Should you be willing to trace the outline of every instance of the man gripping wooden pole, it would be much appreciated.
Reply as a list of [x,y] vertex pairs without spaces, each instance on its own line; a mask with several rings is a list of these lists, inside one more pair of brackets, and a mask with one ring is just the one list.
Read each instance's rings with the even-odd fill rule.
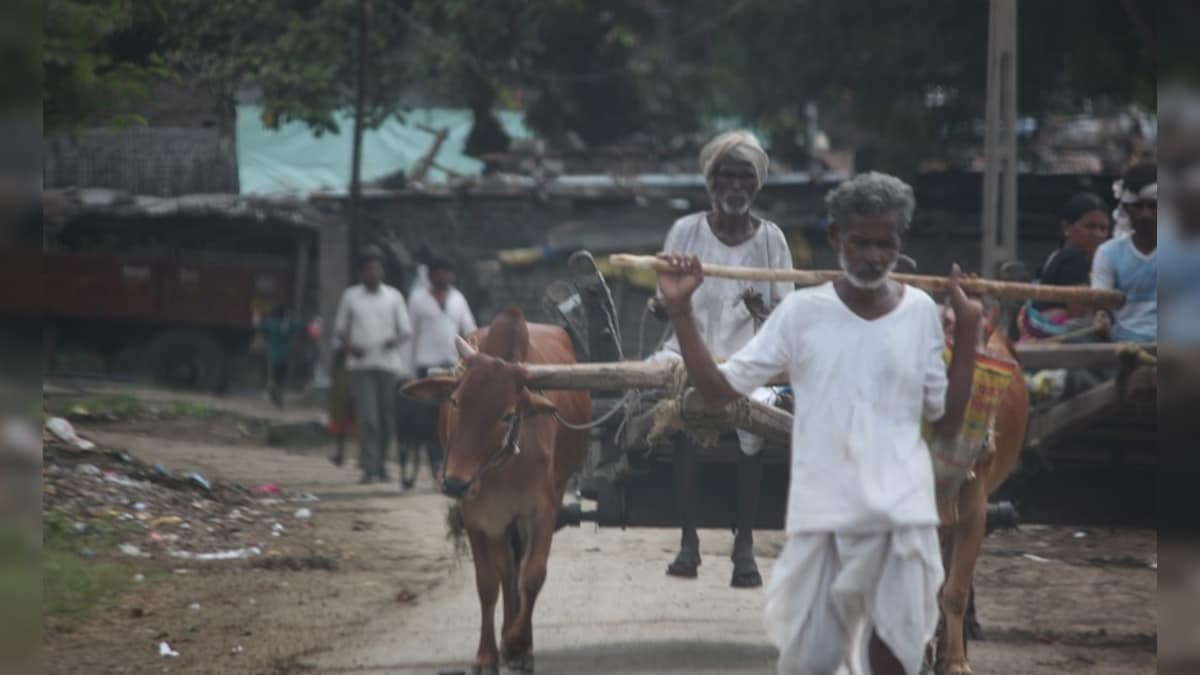
[[[962,278],[960,285],[966,293],[977,295],[988,295],[996,298],[1076,303],[1104,309],[1117,309],[1125,304],[1125,296],[1119,291],[1095,289],[1078,286],[1053,286],[992,280],[979,278]],[[704,264],[702,268],[704,276],[749,280],[776,281],[789,281],[802,286],[815,286],[835,279],[843,275],[843,271],[827,270],[787,270],[763,268],[747,268]],[[625,254],[614,254],[609,257],[611,267],[660,271],[668,269],[668,264],[654,257]],[[945,293],[949,287],[949,281],[946,277],[892,273],[890,277],[898,282],[914,286],[932,293]]]

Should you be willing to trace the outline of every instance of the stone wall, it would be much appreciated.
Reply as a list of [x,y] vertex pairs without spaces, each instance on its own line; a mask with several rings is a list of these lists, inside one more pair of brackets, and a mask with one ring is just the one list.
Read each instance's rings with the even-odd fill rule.
[[215,128],[180,128],[151,127],[121,130],[89,129],[74,135],[55,136],[44,140],[44,187],[48,189],[72,187],[107,188],[126,191],[132,194],[164,197],[185,195],[218,193],[237,194],[239,190],[236,150],[232,131]]

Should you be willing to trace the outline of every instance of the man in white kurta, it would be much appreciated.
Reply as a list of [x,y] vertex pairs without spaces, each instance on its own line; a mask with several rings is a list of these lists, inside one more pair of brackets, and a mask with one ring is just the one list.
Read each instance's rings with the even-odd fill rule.
[[417,377],[425,377],[431,368],[452,367],[459,359],[454,338],[466,336],[477,329],[476,321],[465,297],[453,284],[454,276],[452,267],[446,259],[436,259],[429,265],[430,287],[414,287],[409,298],[409,313],[414,332],[413,347],[413,359]]
[[[798,399],[793,423],[791,477],[786,520],[788,539],[767,588],[766,624],[772,641],[781,648],[781,661],[831,664],[830,674],[844,655],[849,631],[866,618],[902,662],[919,668],[923,645],[937,625],[937,595],[943,573],[937,541],[933,474],[929,453],[920,431],[922,418],[932,421],[942,417],[947,383],[943,356],[944,342],[939,308],[926,292],[907,286],[898,307],[877,320],[865,321],[848,309],[829,284],[794,292],[769,318],[755,340],[719,368],[734,389],[747,395],[778,372],[786,372]],[[896,603],[888,594],[912,595],[916,602]],[[811,606],[815,615],[797,609]]]
[[346,366],[360,440],[361,483],[387,482],[386,461],[388,447],[395,432],[395,397],[397,380],[412,376],[412,366],[406,344],[412,333],[407,306],[401,293],[395,288],[383,283],[384,271],[382,252],[372,246],[362,256],[362,283],[346,288],[339,303],[335,321],[335,336],[347,353]]
[[694,256],[663,254],[677,272],[660,274],[660,286],[676,329],[692,381],[711,406],[754,391],[775,375],[786,372],[796,394],[785,545],[767,585],[765,619],[768,635],[780,650],[779,673],[830,675],[849,660],[851,644],[861,645],[858,662],[871,665],[868,672],[917,674],[938,620],[937,594],[944,577],[938,543],[933,469],[921,428],[925,419],[945,438],[958,434],[971,386],[980,310],[952,281],[949,299],[956,315],[954,348],[949,371],[943,361],[944,338],[940,308],[926,292],[888,280],[915,203],[910,187],[893,177],[869,172],[841,185],[826,198],[836,225],[830,236],[846,274],[836,281],[789,294],[746,346],[718,367],[704,349],[686,298],[707,283]]
[[[712,203],[711,210],[690,214],[674,222],[666,238],[663,250],[687,252],[705,263],[730,266],[792,269],[792,257],[785,236],[776,224],[753,215],[749,210],[767,175],[768,159],[755,137],[746,131],[734,131],[717,136],[701,150],[700,161]],[[711,279],[691,297],[693,312],[704,343],[717,358],[725,359],[748,343],[763,319],[794,287],[792,283],[725,279]],[[753,556],[752,528],[756,517],[762,470],[759,454],[764,439],[742,430],[736,431],[743,456],[738,460],[738,502],[731,582],[733,587],[757,587],[763,584]],[[676,500],[682,528],[680,551],[666,571],[671,576],[696,577],[700,561],[696,523],[698,479],[693,449],[685,438],[676,438],[674,451]],[[673,336],[648,361],[681,361],[678,340]],[[762,386],[751,394],[756,401],[772,403],[775,391]]]

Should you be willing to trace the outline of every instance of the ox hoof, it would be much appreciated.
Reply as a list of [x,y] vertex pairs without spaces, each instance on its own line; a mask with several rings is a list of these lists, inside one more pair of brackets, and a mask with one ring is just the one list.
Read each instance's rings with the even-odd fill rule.
[[497,664],[483,665],[475,664],[472,669],[472,675],[499,675],[499,668]]
[[528,652],[518,657],[508,657],[506,660],[506,668],[511,671],[526,673],[534,673],[534,657],[532,652]]

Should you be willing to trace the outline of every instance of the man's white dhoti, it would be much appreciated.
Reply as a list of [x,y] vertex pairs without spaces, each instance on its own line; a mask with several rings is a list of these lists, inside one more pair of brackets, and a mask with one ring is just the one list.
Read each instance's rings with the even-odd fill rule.
[[[737,434],[741,451],[748,456],[755,456],[760,452],[764,444],[764,438],[738,428]],[[778,387],[759,387],[753,391],[748,398],[766,405],[774,405],[778,399]],[[682,356],[678,353],[669,349],[662,349],[646,358],[646,362],[657,363],[682,362]]]
[[[938,619],[937,595],[944,578],[936,526],[913,526],[876,534],[857,534],[822,532],[790,533],[768,581],[764,619],[768,635],[779,650],[778,673],[782,675],[832,675],[852,660],[870,674],[867,652],[871,630],[878,634],[910,675],[920,673],[925,646],[934,635]],[[857,645],[858,654],[851,656],[852,645]]]

